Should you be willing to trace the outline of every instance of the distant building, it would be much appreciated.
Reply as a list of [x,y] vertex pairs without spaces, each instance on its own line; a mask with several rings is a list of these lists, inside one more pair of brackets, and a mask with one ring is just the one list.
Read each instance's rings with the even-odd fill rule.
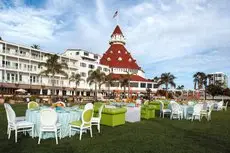
[[228,76],[222,72],[214,72],[216,73],[207,74],[210,75],[209,82],[209,84],[217,84],[219,83],[223,84],[223,87],[226,88],[228,87]]

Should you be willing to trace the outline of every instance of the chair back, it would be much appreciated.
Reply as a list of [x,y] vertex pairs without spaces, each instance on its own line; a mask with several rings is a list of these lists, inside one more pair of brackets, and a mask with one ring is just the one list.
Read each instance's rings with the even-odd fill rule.
[[230,102],[227,101],[225,106],[228,107],[228,103]]
[[160,110],[162,111],[164,108],[164,103],[162,101],[158,101],[160,102]]
[[55,110],[50,108],[45,109],[41,110],[40,115],[40,120],[41,126],[46,127],[55,127],[57,122],[57,114]]
[[54,104],[59,105],[62,107],[66,107],[66,104],[64,102],[60,101],[59,101]]
[[102,104],[99,109],[98,113],[98,117],[101,121],[101,116],[103,108],[104,108],[104,104]]
[[222,101],[221,101],[217,103],[218,108],[221,108],[223,106],[224,102]]
[[81,117],[82,121],[82,126],[86,125],[87,124],[91,125],[91,120],[93,116],[93,104],[91,103],[87,103],[85,106],[85,107],[82,114],[82,119]]
[[204,102],[203,104],[203,108],[201,109],[205,110],[208,110],[208,102]]
[[195,106],[194,104],[193,114],[195,114],[199,115],[201,112],[203,105],[201,104],[196,104]]
[[212,111],[214,108],[214,104],[211,104],[209,108],[208,115],[211,115]]
[[178,113],[180,110],[181,109],[179,104],[175,102],[173,102],[172,101],[171,106],[172,113],[176,112],[174,113]]
[[4,107],[6,112],[7,120],[9,123],[9,114],[7,109],[12,109],[10,105],[8,103],[4,103]]
[[39,107],[39,104],[36,102],[32,101],[27,104],[28,109],[34,109]]
[[8,106],[6,106],[7,117],[8,123],[10,126],[14,126],[16,121],[16,115],[14,111],[8,103]]
[[188,105],[194,105],[194,102],[192,101],[188,101]]

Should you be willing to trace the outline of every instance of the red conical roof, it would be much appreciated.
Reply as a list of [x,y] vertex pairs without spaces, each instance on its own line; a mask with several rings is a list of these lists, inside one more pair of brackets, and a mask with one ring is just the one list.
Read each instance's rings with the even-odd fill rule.
[[140,68],[137,64],[135,59],[133,59],[131,55],[126,49],[123,44],[112,44],[106,52],[105,52],[100,60],[100,64],[107,65],[110,67],[115,68],[121,68],[136,69],[140,69]]
[[117,25],[113,32],[111,36],[117,34],[123,35],[123,34],[119,26],[120,25]]

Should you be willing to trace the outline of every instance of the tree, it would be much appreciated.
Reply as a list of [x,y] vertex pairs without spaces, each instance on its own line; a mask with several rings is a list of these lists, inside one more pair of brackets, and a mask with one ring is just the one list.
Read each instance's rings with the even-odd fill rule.
[[39,75],[42,75],[51,76],[51,85],[52,83],[51,95],[54,96],[54,91],[55,79],[55,75],[60,74],[58,75],[62,75],[66,78],[68,78],[68,74],[62,69],[67,69],[68,67],[69,66],[65,63],[60,63],[58,62],[59,56],[55,54],[54,55],[50,55],[46,62],[47,63],[39,63],[39,67],[44,66],[46,69],[40,72]]
[[[193,78],[194,86],[195,91],[197,88],[196,87],[199,83],[199,72],[197,72],[197,73],[193,75],[194,80]],[[199,87],[198,86],[198,88],[199,88]]]
[[151,100],[151,94],[152,90],[149,88],[146,89],[146,90],[149,101]]
[[125,74],[126,79],[127,77],[128,83],[128,97],[130,97],[130,85],[131,77],[134,75],[136,75],[136,73],[129,73],[128,71],[124,71],[128,74]]
[[112,73],[108,73],[110,74],[106,75],[105,79],[104,83],[105,81],[105,83],[108,87],[108,93],[110,93],[110,88],[113,84],[114,86],[114,81],[115,81],[112,77]]
[[101,86],[103,81],[105,77],[105,73],[100,71],[100,69],[96,69],[98,70],[91,70],[88,72],[88,76],[87,81],[89,84],[90,85],[94,84],[95,86],[94,94],[95,98],[96,101],[97,99],[97,94],[98,90],[97,88],[99,85],[99,89],[100,91],[100,86]]
[[174,81],[176,77],[172,74],[169,72],[167,73],[162,73],[160,78],[159,85],[163,85],[164,84],[165,85],[166,93],[166,97],[168,97],[168,87],[169,85],[173,87],[177,86],[176,85]]
[[82,79],[80,74],[76,73],[74,74],[72,74],[69,79],[70,82],[75,82],[75,93],[77,98],[77,91],[78,85],[79,85],[81,81],[85,81],[86,80]]
[[208,92],[211,96],[212,94],[213,100],[214,98],[214,97],[223,93],[223,88],[221,86],[212,84],[210,85],[208,85],[207,88],[207,94]]
[[0,40],[2,40],[2,37],[0,37]]
[[178,85],[176,89],[181,90],[185,89],[184,88],[184,85]]
[[34,44],[30,47],[36,49],[38,49],[39,51],[40,47],[40,46],[36,44]]
[[129,84],[129,79],[126,77],[122,75],[119,81],[122,88],[123,86],[124,90],[124,95],[126,95],[126,88]]

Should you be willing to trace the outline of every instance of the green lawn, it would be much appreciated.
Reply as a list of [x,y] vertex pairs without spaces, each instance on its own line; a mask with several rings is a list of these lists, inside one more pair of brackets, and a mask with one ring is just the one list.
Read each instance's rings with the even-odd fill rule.
[[[197,121],[191,122],[192,121],[182,120],[182,121],[157,118],[152,120],[144,120],[138,123],[126,123],[125,125],[112,128],[112,127],[101,126],[101,134],[97,134],[96,128],[93,128],[93,138],[89,138],[89,133],[83,135],[82,140],[79,142],[79,135],[76,135],[70,138],[68,137],[64,138],[59,141],[59,145],[56,145],[54,139],[42,140],[40,145],[37,145],[38,138],[33,139],[27,135],[20,134],[18,138],[18,143],[14,143],[14,134],[9,141],[7,138],[6,129],[7,124],[5,112],[3,105],[0,105],[0,116],[1,114],[0,123],[0,153],[49,153],[82,152],[80,153],[87,152],[88,153],[93,152],[97,153],[108,152],[110,153],[115,152],[121,153],[134,152],[151,152],[166,153],[170,152],[177,153],[202,153],[206,152],[211,153],[230,153],[230,111],[224,112],[213,112],[212,117],[212,122],[207,122],[204,118],[201,122]],[[16,112],[17,116],[25,115],[26,105],[14,105],[13,108]]]

